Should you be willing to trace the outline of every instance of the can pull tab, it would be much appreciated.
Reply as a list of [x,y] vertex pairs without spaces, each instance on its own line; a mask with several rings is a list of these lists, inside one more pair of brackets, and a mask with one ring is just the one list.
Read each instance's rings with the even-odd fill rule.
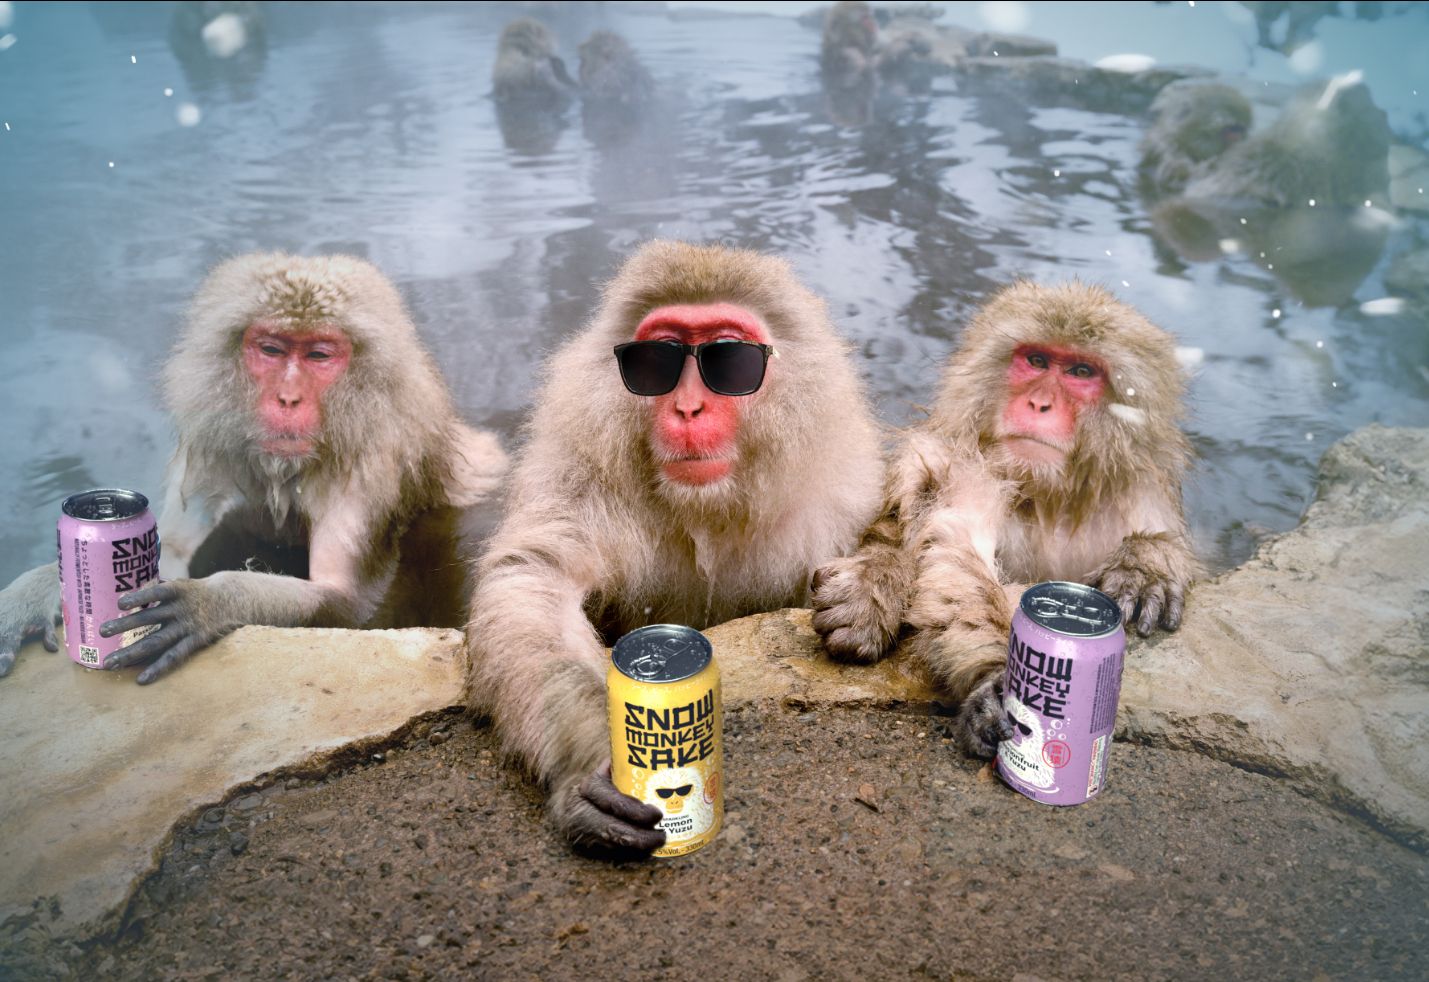
[[91,503],[97,518],[104,519],[112,518],[116,513],[114,500],[112,496],[105,495],[95,497]]

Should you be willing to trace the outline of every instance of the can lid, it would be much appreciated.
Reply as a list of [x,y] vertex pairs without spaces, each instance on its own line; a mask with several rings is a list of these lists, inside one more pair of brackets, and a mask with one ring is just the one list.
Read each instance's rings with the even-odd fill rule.
[[1058,581],[1049,581],[1032,586],[1023,593],[1020,602],[1021,610],[1034,622],[1050,631],[1073,637],[1094,638],[1112,634],[1122,626],[1122,614],[1120,608],[1110,597],[1095,588],[1077,583]]
[[669,624],[655,624],[631,631],[618,640],[612,650],[612,663],[623,674],[637,681],[659,683],[679,681],[696,675],[708,665],[712,658],[712,645],[704,635],[691,627]]
[[145,512],[149,505],[148,498],[137,492],[120,489],[96,489],[71,495],[62,502],[62,510],[64,514],[77,520],[95,522],[119,521],[135,517]]

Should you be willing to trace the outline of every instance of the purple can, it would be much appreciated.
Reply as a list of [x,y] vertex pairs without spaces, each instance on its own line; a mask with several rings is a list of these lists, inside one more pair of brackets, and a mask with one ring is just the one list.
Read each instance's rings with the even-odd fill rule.
[[999,743],[996,769],[1008,785],[1031,799],[1054,805],[1081,804],[1096,795],[1104,785],[1118,702],[1126,645],[1120,609],[1110,597],[1087,585],[1052,581],[1035,585],[1024,591],[1012,623],[1002,702],[1016,730],[1012,737]]
[[156,521],[143,494],[119,489],[97,489],[73,495],[64,500],[57,530],[57,545],[66,643],[70,659],[88,668],[99,668],[107,655],[153,631],[153,625],[108,638],[100,637],[98,626],[123,614],[117,605],[118,597],[158,578],[160,547]]

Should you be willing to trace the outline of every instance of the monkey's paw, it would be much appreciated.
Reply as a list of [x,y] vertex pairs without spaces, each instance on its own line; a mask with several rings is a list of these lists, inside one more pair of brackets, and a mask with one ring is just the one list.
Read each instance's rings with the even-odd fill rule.
[[1000,674],[989,677],[972,690],[959,707],[953,726],[955,739],[959,747],[970,756],[982,759],[991,759],[996,755],[998,744],[1014,735],[1013,722],[1003,706],[1003,682]]
[[664,844],[665,832],[655,827],[663,817],[661,810],[620,792],[611,781],[611,763],[607,763],[584,776],[576,775],[558,784],[553,791],[549,806],[553,821],[558,829],[575,847],[614,856],[647,854]]
[[1132,535],[1127,537],[1108,561],[1089,578],[1089,582],[1111,597],[1120,607],[1124,623],[1133,627],[1143,637],[1150,635],[1158,626],[1168,631],[1179,629],[1183,615],[1185,592],[1191,580],[1194,560],[1181,554],[1182,550],[1165,536]]
[[227,615],[219,598],[204,580],[180,580],[153,584],[122,596],[118,602],[119,608],[135,612],[100,625],[99,632],[103,638],[158,624],[156,629],[110,654],[101,666],[107,670],[114,670],[155,658],[138,676],[137,683],[146,685],[177,668],[199,651],[238,627],[241,621]]
[[878,661],[888,653],[896,639],[902,618],[901,606],[881,598],[866,580],[862,558],[856,556],[837,559],[816,571],[813,580],[813,627],[821,636],[830,655],[837,660],[866,664]]
[[58,651],[59,645],[56,629],[62,620],[58,574],[56,567],[52,564],[24,573],[0,593],[0,678],[7,676],[12,669],[19,650],[27,639],[39,635],[45,648],[52,653]]

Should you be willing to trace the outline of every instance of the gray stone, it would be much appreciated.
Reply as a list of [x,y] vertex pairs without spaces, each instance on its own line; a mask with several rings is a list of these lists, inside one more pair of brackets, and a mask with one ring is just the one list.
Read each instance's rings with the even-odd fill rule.
[[1333,445],[1321,462],[1318,495],[1298,529],[1265,543],[1247,564],[1195,589],[1181,631],[1133,646],[1123,684],[1120,734],[1137,740],[1196,751],[1288,780],[1308,795],[1362,814],[1417,846],[1429,845],[1429,430],[1370,426]]
[[1421,248],[1398,255],[1390,264],[1385,274],[1385,286],[1393,293],[1421,299],[1429,299],[1429,248]]
[[[342,748],[389,739],[413,718],[460,703],[466,663],[459,631],[387,631],[285,630],[249,627],[228,636],[175,674],[144,688],[133,683],[137,670],[90,672],[31,643],[1,686],[7,738],[0,747],[0,914],[0,920],[31,910],[33,901],[55,899],[60,912],[48,929],[86,934],[103,929],[162,852],[177,822],[203,820],[203,809],[274,771],[318,769]],[[239,802],[257,808],[263,797],[253,794]]]

